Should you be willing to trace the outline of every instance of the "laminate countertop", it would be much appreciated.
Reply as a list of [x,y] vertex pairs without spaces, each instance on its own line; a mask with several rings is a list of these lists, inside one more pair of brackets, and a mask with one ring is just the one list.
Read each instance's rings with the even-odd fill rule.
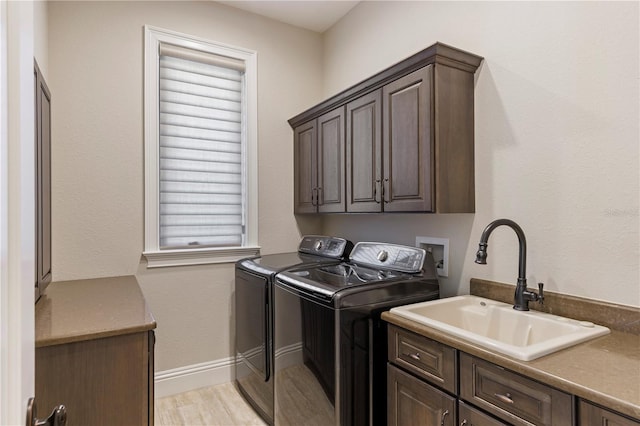
[[[640,418],[640,335],[626,331],[620,331],[604,323],[612,330],[609,334],[531,361],[521,361],[486,349],[419,323],[385,312],[381,317],[386,321],[500,366],[584,399],[635,418]],[[478,280],[472,282],[471,293],[485,297],[494,295],[495,287],[489,282]],[[630,322],[637,322],[639,309],[632,308],[627,316]],[[548,296],[553,306],[554,295],[545,293],[545,305]],[[563,296],[555,295],[556,303],[565,301]],[[513,298],[513,286],[508,286],[508,292]],[[488,297],[495,300],[503,297]],[[484,287],[478,291],[479,283]],[[484,291],[489,287],[492,291]]]
[[114,277],[68,281],[52,282],[46,289],[45,293],[35,305],[35,347],[41,347],[76,342],[151,330],[156,328],[156,322],[147,305],[135,276]]

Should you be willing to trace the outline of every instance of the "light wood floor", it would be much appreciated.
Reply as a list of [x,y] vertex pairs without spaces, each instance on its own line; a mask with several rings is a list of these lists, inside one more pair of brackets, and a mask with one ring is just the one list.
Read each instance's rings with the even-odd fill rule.
[[231,382],[219,385],[200,389],[155,400],[155,407],[154,411],[155,425],[160,426],[234,426],[265,425],[261,418],[255,413],[238,392]]

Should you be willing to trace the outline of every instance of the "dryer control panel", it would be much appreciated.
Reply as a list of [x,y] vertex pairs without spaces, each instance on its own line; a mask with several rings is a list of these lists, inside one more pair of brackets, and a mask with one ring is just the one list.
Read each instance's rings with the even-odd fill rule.
[[309,235],[303,237],[300,243],[298,250],[299,252],[309,254],[316,255],[338,259],[347,258],[353,246],[352,243],[345,239],[331,236],[325,236]]

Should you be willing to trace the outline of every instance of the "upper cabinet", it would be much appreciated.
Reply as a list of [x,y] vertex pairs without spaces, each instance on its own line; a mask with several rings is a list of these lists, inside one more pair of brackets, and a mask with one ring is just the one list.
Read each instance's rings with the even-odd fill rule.
[[345,172],[344,119],[344,110],[342,106],[296,128],[294,134],[295,178],[294,185],[296,213],[316,213],[345,212],[344,180]]
[[51,95],[43,76],[38,66],[34,60],[35,112],[35,168],[36,172],[35,181],[35,233],[36,239],[35,244],[36,250],[35,257],[36,261],[35,280],[35,300],[37,301],[52,278],[51,221]]
[[432,46],[348,89],[289,120],[294,129],[295,159],[295,213],[350,212],[429,212],[448,213],[475,212],[474,167],[474,74],[483,58],[437,42]]

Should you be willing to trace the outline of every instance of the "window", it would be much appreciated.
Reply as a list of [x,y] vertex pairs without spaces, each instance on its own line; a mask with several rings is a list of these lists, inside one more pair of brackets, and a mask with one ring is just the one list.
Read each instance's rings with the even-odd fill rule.
[[256,52],[231,47],[168,31],[145,26],[145,256],[150,267],[229,262],[258,253],[257,240],[257,139]]

